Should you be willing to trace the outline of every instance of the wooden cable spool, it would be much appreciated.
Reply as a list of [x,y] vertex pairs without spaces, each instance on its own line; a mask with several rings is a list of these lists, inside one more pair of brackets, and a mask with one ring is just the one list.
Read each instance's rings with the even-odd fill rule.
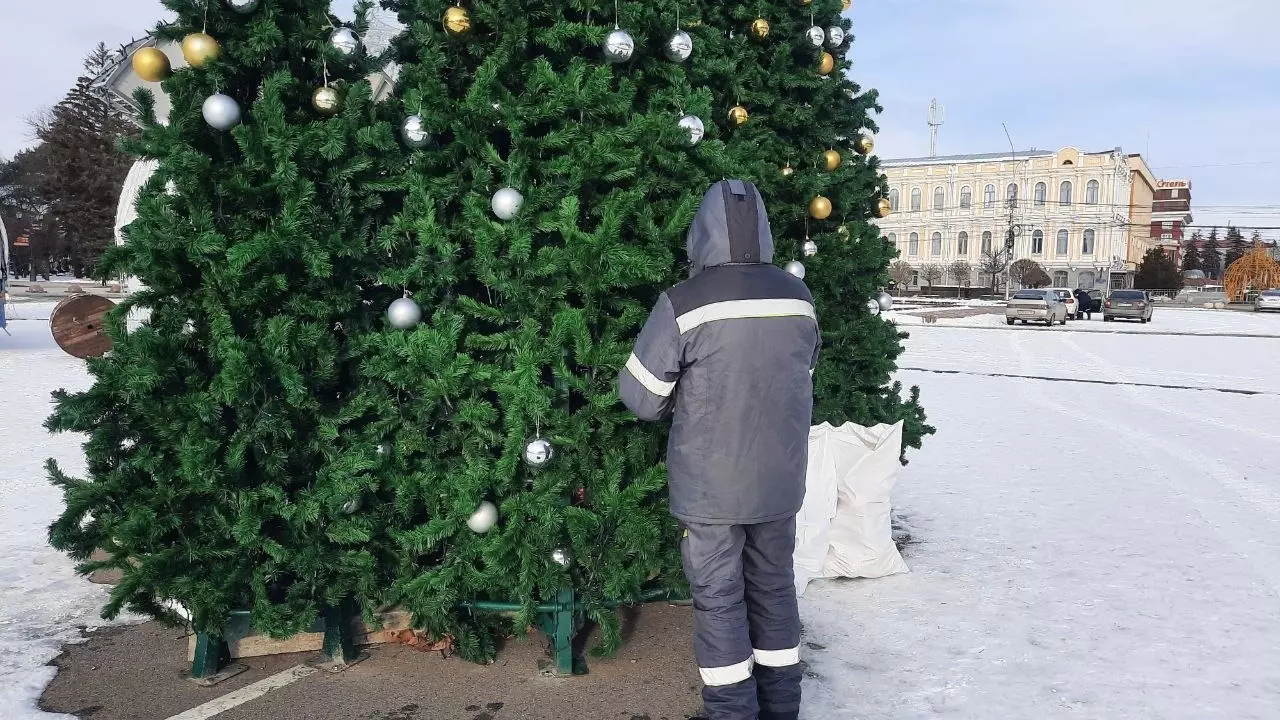
[[105,315],[116,305],[112,301],[100,296],[89,294],[77,294],[60,301],[51,314],[50,321],[53,338],[66,353],[81,359],[100,357],[112,349],[113,342],[104,329]]

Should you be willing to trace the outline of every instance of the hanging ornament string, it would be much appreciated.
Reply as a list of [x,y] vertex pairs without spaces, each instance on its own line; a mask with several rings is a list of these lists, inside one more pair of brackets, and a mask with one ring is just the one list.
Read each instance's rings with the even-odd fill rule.
[[614,0],[615,6],[615,30],[620,30],[620,9],[619,4],[620,0]]
[[206,0],[203,8],[202,33],[207,33],[207,26],[209,5],[214,0]]

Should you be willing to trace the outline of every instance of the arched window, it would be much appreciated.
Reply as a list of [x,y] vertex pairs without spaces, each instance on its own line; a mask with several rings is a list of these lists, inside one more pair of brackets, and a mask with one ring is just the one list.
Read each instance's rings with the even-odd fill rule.
[[942,255],[942,249],[943,245],[941,232],[933,232],[931,239],[931,254],[936,257]]
[[1034,194],[1034,202],[1036,206],[1043,206],[1046,204],[1047,196],[1047,186],[1045,182],[1040,182],[1035,185]]
[[984,208],[992,208],[995,204],[995,186],[992,184],[988,184],[984,189]]
[[981,248],[980,252],[984,254],[990,254],[992,251],[992,231],[984,231],[981,236]]
[[896,244],[897,240],[896,233],[887,233],[886,240],[888,244],[896,248]]
[[1059,203],[1063,206],[1068,206],[1072,204],[1072,183],[1069,181],[1063,181],[1060,186],[1060,196]]
[[945,194],[944,189],[940,186],[935,188],[933,195],[933,210],[942,210],[945,206]]
[[1069,252],[1069,232],[1065,229],[1058,230],[1056,241],[1056,251],[1057,255],[1067,255]]
[[889,195],[892,211],[896,212],[899,210],[900,194],[897,189],[891,189]]
[[919,253],[919,237],[918,233],[913,232],[909,235],[908,248],[908,255],[911,257],[917,257]]
[[911,203],[910,210],[919,212],[921,209],[921,193],[919,188],[913,188],[911,192]]
[[961,209],[970,209],[972,202],[972,190],[968,185],[961,188],[959,204]]
[[1090,180],[1087,185],[1086,194],[1086,204],[1095,205],[1099,203],[1099,195],[1100,185],[1097,180]]
[[1006,196],[1010,207],[1017,207],[1018,195],[1018,187],[1016,183],[1010,183],[1006,189]]
[[1042,230],[1036,230],[1032,233],[1031,250],[1032,255],[1038,255],[1043,254],[1044,244],[1044,235]]
[[1092,255],[1095,251],[1095,231],[1092,229],[1087,229],[1083,232],[1082,249],[1082,254],[1087,255]]
[[969,255],[968,245],[969,235],[967,232],[961,231],[957,237],[957,255],[961,257],[965,257]]
[[1055,271],[1053,275],[1053,282],[1056,287],[1067,287],[1069,280],[1069,275],[1067,271]]
[[1077,285],[1081,288],[1091,289],[1096,285],[1096,275],[1091,271],[1084,271],[1079,274]]

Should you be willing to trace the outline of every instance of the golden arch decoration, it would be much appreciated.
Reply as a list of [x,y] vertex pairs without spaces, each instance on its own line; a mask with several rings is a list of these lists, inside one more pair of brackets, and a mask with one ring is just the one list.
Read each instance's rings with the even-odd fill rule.
[[1234,302],[1244,301],[1248,290],[1262,290],[1280,287],[1280,263],[1273,259],[1268,249],[1260,245],[1255,245],[1251,251],[1231,264],[1225,274],[1225,289],[1229,299]]

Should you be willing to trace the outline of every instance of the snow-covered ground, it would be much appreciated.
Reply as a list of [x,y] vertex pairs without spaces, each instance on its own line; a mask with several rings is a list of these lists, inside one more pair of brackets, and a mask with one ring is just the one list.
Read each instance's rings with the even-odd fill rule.
[[79,627],[101,625],[98,613],[107,591],[75,576],[72,561],[46,544],[46,527],[55,518],[61,503],[60,493],[48,483],[43,466],[46,457],[55,457],[74,473],[84,469],[79,437],[49,434],[41,426],[51,409],[50,393],[61,386],[75,391],[89,385],[83,362],[61,352],[51,339],[48,322],[53,302],[25,302],[8,305],[10,337],[0,330],[0,718],[7,720],[65,717],[37,712],[36,700],[56,670],[45,664],[57,655],[63,643],[81,638]]
[[[814,582],[802,602],[807,640],[819,644],[801,650],[812,674],[806,685],[806,718],[1027,720],[1056,718],[1196,720],[1280,718],[1280,364],[1280,339],[1160,335],[1149,331],[1248,331],[1280,335],[1280,316],[1158,310],[1156,326],[1106,325],[1109,335],[1082,331],[1094,320],[1051,330],[1023,326],[996,331],[933,326],[914,328],[902,364],[901,380],[921,386],[930,420],[939,430],[901,473],[895,504],[919,541],[904,553],[913,573],[874,581]],[[1263,391],[1252,395],[1154,385]],[[1073,378],[1147,384],[1113,385],[1076,382]]]
[[[921,386],[931,422],[939,428],[900,476],[896,504],[916,538],[905,554],[913,573],[874,581],[816,581],[802,599],[808,669],[804,718],[913,719],[943,717],[979,720],[1267,719],[1280,718],[1280,368],[1280,316],[1159,309],[1151,326],[1081,322],[1051,329],[977,324],[972,317],[912,328],[900,378]],[[54,671],[45,664],[82,624],[94,625],[105,591],[74,577],[70,561],[45,545],[45,528],[58,511],[59,495],[46,483],[41,464],[50,455],[79,470],[78,438],[47,435],[41,428],[53,388],[85,386],[83,363],[60,353],[48,336],[48,303],[18,303],[9,338],[0,333],[0,719],[52,718],[35,710],[35,699]]]

